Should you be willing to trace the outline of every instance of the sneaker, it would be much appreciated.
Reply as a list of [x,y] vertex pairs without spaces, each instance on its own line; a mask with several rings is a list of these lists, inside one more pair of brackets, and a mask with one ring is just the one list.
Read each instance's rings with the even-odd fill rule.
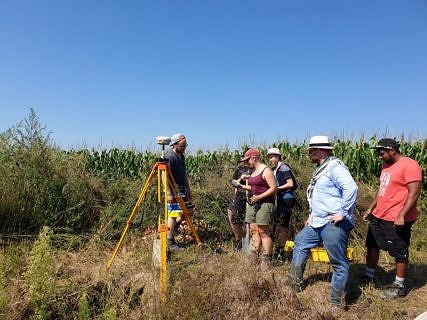
[[172,252],[181,251],[184,249],[184,248],[180,246],[176,243],[174,239],[167,239],[167,247],[168,251]]
[[404,286],[401,286],[395,283],[392,284],[387,286],[383,289],[382,294],[383,298],[387,299],[391,299],[399,297],[404,297],[406,294],[407,293]]

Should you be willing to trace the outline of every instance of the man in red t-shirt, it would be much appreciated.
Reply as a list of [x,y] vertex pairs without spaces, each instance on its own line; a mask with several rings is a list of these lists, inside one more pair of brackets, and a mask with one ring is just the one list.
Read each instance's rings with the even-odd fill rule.
[[370,222],[366,241],[367,251],[366,260],[367,264],[363,278],[363,282],[373,282],[375,270],[379,257],[380,249],[388,251],[391,256],[395,258],[396,264],[396,277],[393,284],[386,287],[383,292],[384,298],[393,298],[406,295],[404,284],[406,274],[408,267],[409,247],[412,225],[417,218],[417,209],[416,204],[420,194],[422,179],[422,170],[416,161],[400,154],[399,145],[394,139],[385,138],[380,140],[375,147],[380,158],[384,163],[381,172],[379,189],[376,198],[364,214],[363,219]]

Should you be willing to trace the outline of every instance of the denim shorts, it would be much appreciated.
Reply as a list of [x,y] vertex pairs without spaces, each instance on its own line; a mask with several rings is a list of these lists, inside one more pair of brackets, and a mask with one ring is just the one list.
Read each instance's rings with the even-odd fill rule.
[[245,221],[248,223],[255,223],[258,225],[271,225],[273,221],[274,211],[274,204],[272,203],[256,203],[252,205],[248,204],[247,203],[246,212],[246,216]]
[[394,257],[398,261],[407,261],[409,257],[409,249],[411,233],[411,229],[413,222],[405,222],[404,226],[400,227],[396,227],[393,222],[384,220],[371,215],[371,217],[366,242],[366,247],[378,248],[389,252],[390,256]]

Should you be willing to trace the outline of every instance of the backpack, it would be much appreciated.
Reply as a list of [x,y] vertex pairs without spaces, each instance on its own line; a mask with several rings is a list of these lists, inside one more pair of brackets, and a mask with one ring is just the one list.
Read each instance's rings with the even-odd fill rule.
[[281,162],[281,166],[284,165],[286,165],[290,170],[291,177],[293,181],[294,186],[292,190],[295,191],[299,186],[295,177],[293,171],[291,167],[288,163],[283,162],[282,164]]

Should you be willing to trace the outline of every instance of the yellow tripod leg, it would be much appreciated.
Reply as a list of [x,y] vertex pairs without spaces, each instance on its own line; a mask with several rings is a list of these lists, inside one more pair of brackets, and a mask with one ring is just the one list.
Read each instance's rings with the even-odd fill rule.
[[107,271],[109,270],[118,252],[127,233],[131,223],[133,220],[136,214],[139,210],[139,208],[141,204],[150,185],[151,181],[153,177],[156,172],[156,167],[158,166],[154,166],[144,186],[136,203],[128,220],[120,238],[110,259],[105,269]]
[[185,203],[181,197],[177,197],[178,203],[179,203],[183,213],[184,217],[188,224],[195,238],[196,242],[200,247],[202,244],[197,231],[195,228],[190,215],[186,206]]
[[160,245],[160,258],[161,266],[160,275],[161,297],[161,301],[164,305],[167,301],[167,242],[168,220],[167,195],[168,176],[167,173],[167,164],[159,165],[159,169],[163,190],[160,189],[160,182],[158,185],[158,192],[159,196],[158,201],[161,202],[161,195],[163,191],[164,199],[164,212],[163,219],[159,218]]

